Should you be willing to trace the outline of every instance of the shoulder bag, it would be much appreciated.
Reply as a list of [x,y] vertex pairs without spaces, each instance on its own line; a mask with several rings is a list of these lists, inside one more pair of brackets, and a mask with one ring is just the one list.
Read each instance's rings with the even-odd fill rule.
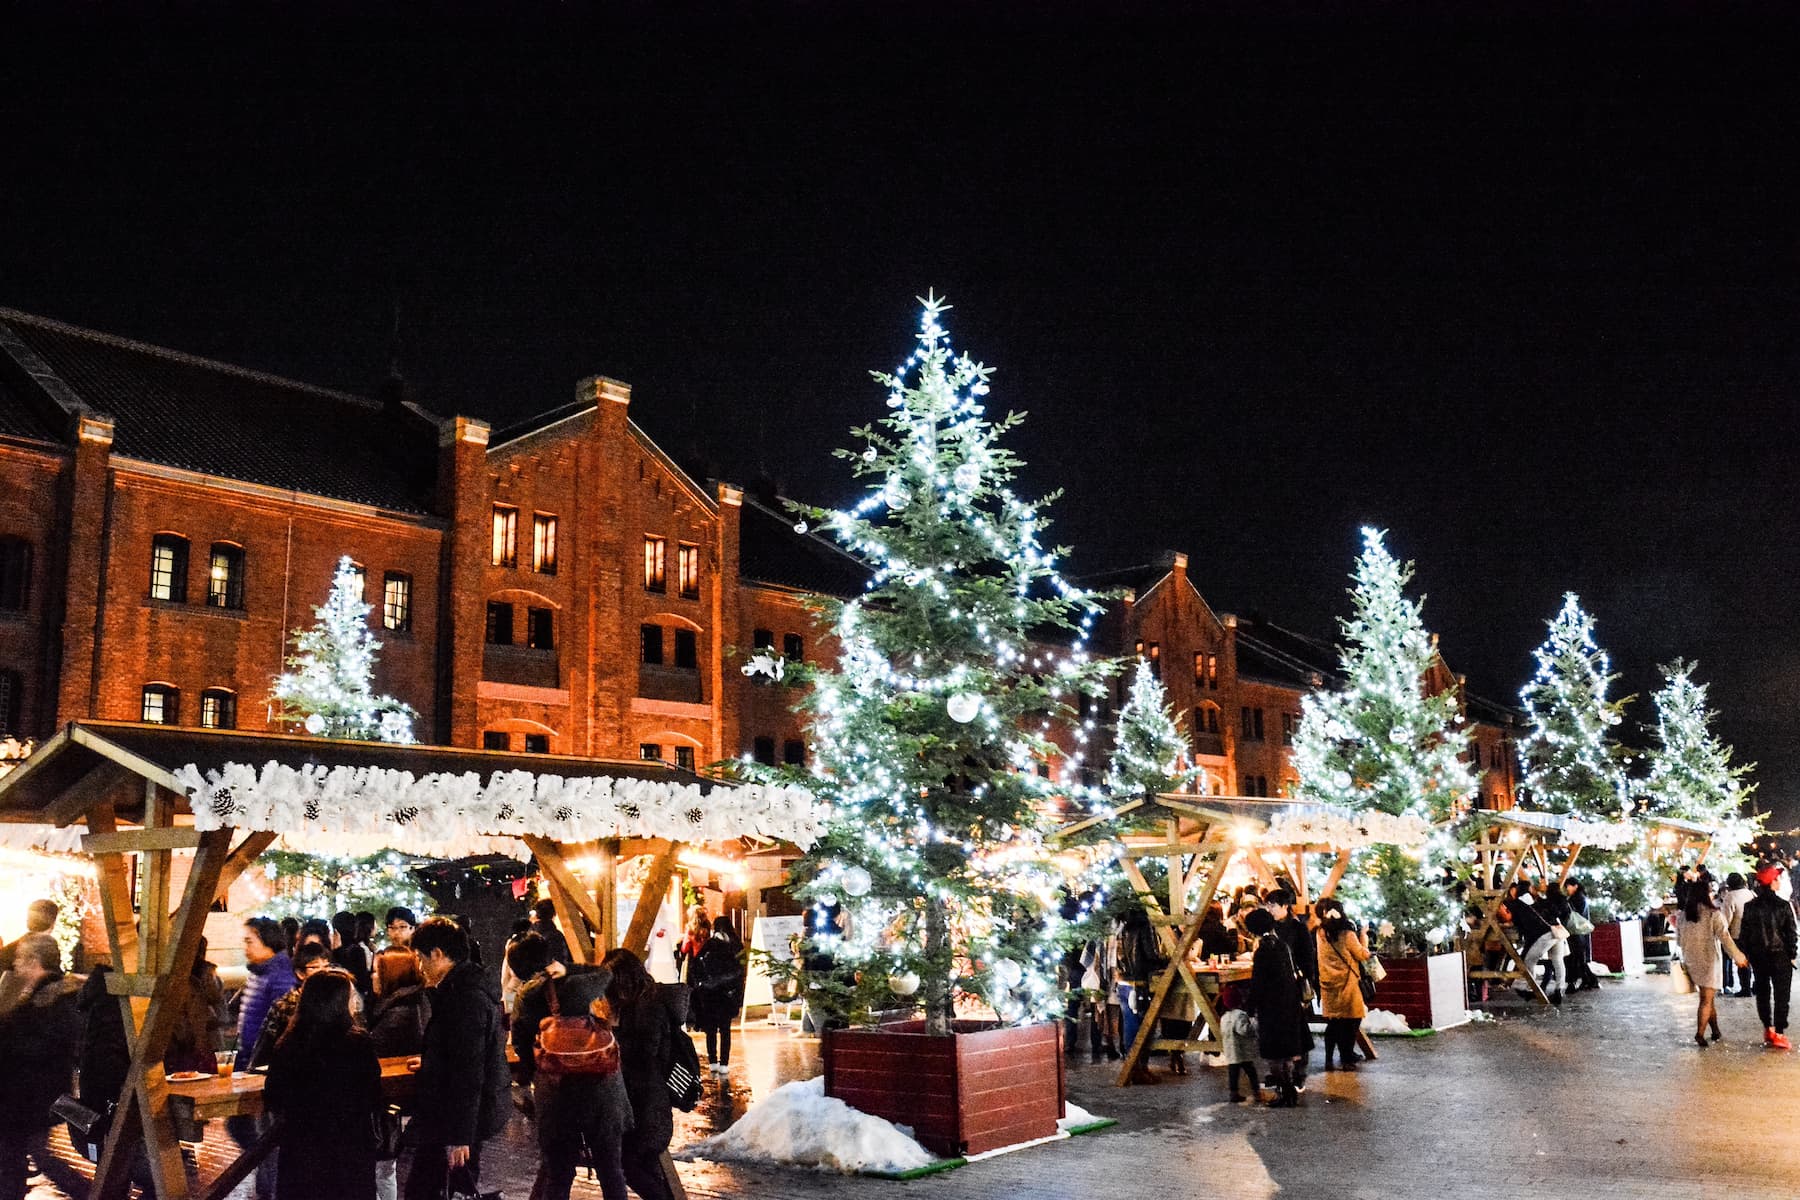
[[[1327,938],[1327,944],[1336,956],[1340,959],[1356,978],[1358,988],[1366,1007],[1374,1005],[1376,995],[1376,982],[1343,953],[1336,940]],[[1370,955],[1370,961],[1375,962],[1374,956]]]
[[[685,1112],[692,1112],[701,1098],[700,1067],[698,1056],[692,1041],[683,1025],[671,1015],[668,1024],[671,1041],[670,1064],[665,1080],[673,1106]],[[646,999],[639,1003],[651,1002]]]

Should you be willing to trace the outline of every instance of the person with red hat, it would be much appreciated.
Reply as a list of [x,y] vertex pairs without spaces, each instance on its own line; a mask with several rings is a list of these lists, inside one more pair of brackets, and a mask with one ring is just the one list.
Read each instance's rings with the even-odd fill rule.
[[1784,1051],[1792,1047],[1785,1036],[1795,955],[1799,947],[1794,909],[1776,893],[1783,869],[1775,864],[1765,864],[1755,874],[1755,895],[1747,902],[1742,913],[1738,946],[1752,964],[1753,983],[1759,1016],[1765,1028],[1765,1045]]

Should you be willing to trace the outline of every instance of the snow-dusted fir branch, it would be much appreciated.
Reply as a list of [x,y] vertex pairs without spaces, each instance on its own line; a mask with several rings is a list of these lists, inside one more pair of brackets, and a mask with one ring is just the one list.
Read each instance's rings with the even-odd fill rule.
[[1696,665],[1679,661],[1661,667],[1665,683],[1653,698],[1657,716],[1655,740],[1647,756],[1649,772],[1641,787],[1646,809],[1653,815],[1676,817],[1721,826],[1741,817],[1743,805],[1756,784],[1743,782],[1755,764],[1732,765],[1733,749],[1711,733],[1713,714],[1708,703],[1708,687],[1692,678]]
[[[803,896],[847,908],[846,929],[825,948],[858,980],[916,977],[930,1029],[945,1031],[959,995],[989,1003],[1004,1021],[1045,1017],[1059,1010],[1057,874],[1049,859],[1047,801],[1077,778],[1087,738],[1072,704],[1082,692],[1097,694],[1108,664],[1094,660],[1086,643],[1099,602],[1056,572],[1060,551],[1041,545],[1048,499],[1028,500],[1012,489],[1020,461],[1000,443],[1022,417],[989,418],[990,369],[952,350],[941,319],[949,306],[934,296],[923,300],[916,350],[893,371],[874,373],[886,392],[887,417],[853,432],[862,448],[838,452],[868,487],[859,503],[841,512],[799,507],[801,530],[819,525],[872,567],[866,595],[825,609],[840,645],[836,669],[813,672],[814,788],[833,805],[834,817],[820,845],[794,872]],[[1059,726],[1072,729],[1073,753],[1063,757],[1048,738]],[[1063,784],[1045,777],[1054,763]]]
[[360,598],[362,576],[348,555],[340,559],[326,604],[314,608],[316,622],[310,629],[294,630],[295,653],[287,659],[288,671],[275,679],[272,694],[280,706],[282,719],[300,723],[310,733],[324,737],[404,743],[415,742],[412,725],[416,715],[411,707],[390,696],[373,694],[372,675],[381,643],[375,639],[367,621],[372,607]]

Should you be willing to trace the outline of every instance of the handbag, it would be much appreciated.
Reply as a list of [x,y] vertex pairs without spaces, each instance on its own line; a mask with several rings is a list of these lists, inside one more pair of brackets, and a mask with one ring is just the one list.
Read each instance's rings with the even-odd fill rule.
[[1378,984],[1385,979],[1388,973],[1384,965],[1377,955],[1372,954],[1364,965],[1363,970],[1373,982]]
[[1683,962],[1677,960],[1670,963],[1671,993],[1679,995],[1691,994],[1696,990],[1691,975]]
[[666,1083],[673,1105],[685,1112],[691,1112],[697,1106],[702,1093],[698,1055],[691,1039],[678,1021],[671,1018],[669,1023],[672,1042],[670,1067],[666,1077]]
[[1575,936],[1589,936],[1594,930],[1595,926],[1589,918],[1581,913],[1572,911],[1568,917],[1563,923],[1569,933]]

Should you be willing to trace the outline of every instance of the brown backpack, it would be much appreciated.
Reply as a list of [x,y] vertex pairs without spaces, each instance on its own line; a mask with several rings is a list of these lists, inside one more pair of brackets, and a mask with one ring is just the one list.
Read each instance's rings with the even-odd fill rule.
[[538,1070],[554,1075],[605,1076],[618,1072],[621,1064],[619,1047],[611,1030],[585,1014],[574,1016],[561,1016],[554,980],[545,980],[552,1015],[541,1020],[537,1034],[534,1055]]

